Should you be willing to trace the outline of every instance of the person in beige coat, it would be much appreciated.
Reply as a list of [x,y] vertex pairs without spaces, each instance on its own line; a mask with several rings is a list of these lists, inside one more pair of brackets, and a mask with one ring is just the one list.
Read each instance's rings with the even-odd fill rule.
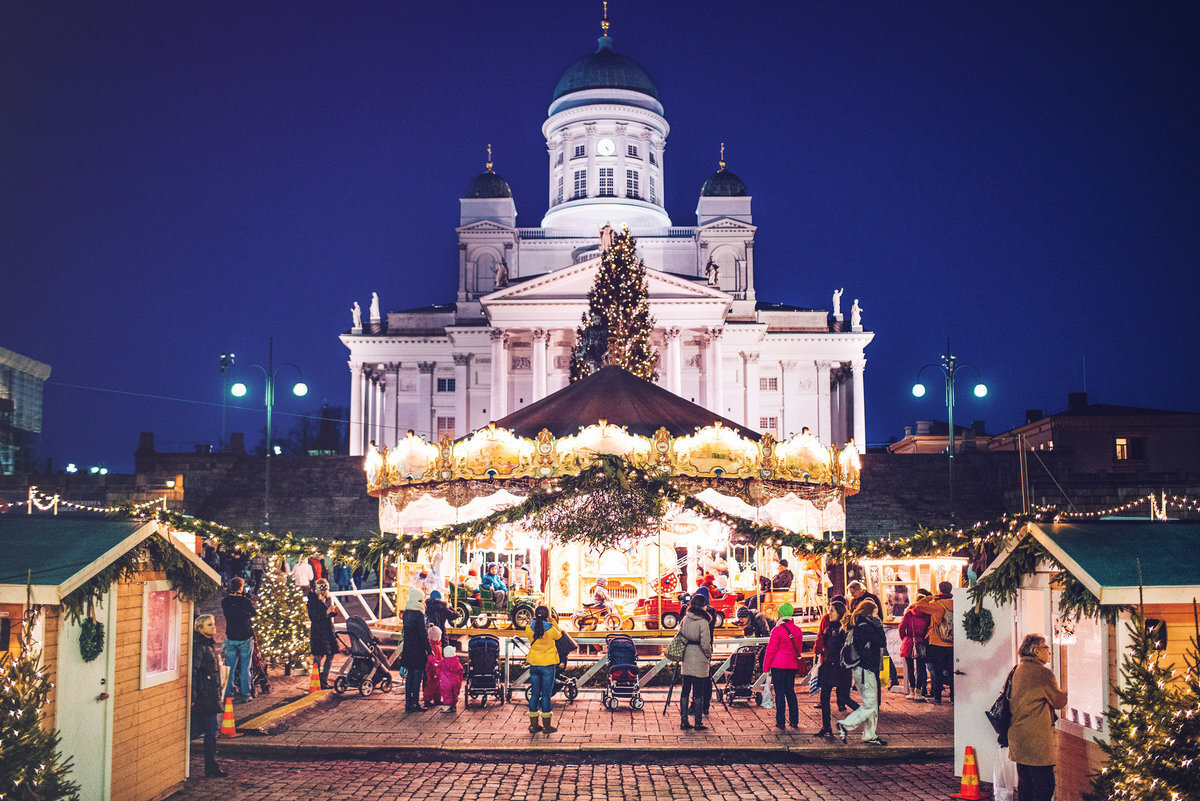
[[1017,763],[1020,801],[1051,801],[1055,788],[1056,743],[1054,726],[1055,710],[1065,707],[1068,695],[1059,689],[1053,671],[1047,666],[1051,652],[1044,636],[1037,633],[1025,636],[1019,651],[1019,662],[1013,672],[1010,699],[1012,718],[1008,736],[1011,760]]
[[[706,608],[706,600],[703,595],[694,594],[690,600],[687,612],[680,624],[679,633],[687,643],[681,665],[682,682],[680,701],[682,731],[691,729],[704,730],[708,728],[703,724],[703,704],[710,676],[710,665],[713,651],[711,621]],[[695,721],[694,726],[689,722],[689,696],[695,699]]]

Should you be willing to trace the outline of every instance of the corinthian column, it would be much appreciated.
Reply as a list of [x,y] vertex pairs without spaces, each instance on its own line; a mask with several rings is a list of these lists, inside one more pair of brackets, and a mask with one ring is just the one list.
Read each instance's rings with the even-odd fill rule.
[[760,354],[756,352],[742,352],[744,376],[744,395],[743,399],[744,425],[748,428],[758,431],[760,427],[758,395],[759,391],[759,366]]
[[507,415],[508,378],[507,349],[507,338],[504,331],[500,329],[491,329],[490,334],[492,346],[492,366],[491,399],[489,414],[490,420],[495,421]]
[[665,335],[667,345],[666,370],[667,388],[676,395],[682,395],[682,380],[681,375],[682,371],[681,358],[681,330],[677,327],[673,327],[666,330]]
[[818,414],[817,427],[817,435],[822,443],[828,445],[832,443],[830,377],[832,364],[828,361],[817,361],[815,365],[817,373],[817,410]]
[[865,452],[866,447],[865,420],[865,399],[864,376],[866,358],[851,361],[851,365],[853,381],[852,399],[853,409],[853,435],[855,443],[860,452]]
[[454,353],[453,357],[455,365],[455,437],[464,435],[472,430],[469,418],[469,396],[470,362],[472,354],[468,353]]
[[537,328],[532,331],[532,358],[531,362],[532,380],[532,400],[536,401],[544,397],[547,392],[547,347],[548,333],[543,329]]
[[350,361],[349,366],[351,374],[351,396],[349,413],[350,417],[349,426],[350,433],[349,440],[349,449],[350,455],[355,456],[364,455],[363,428],[364,410],[363,385],[364,379],[362,365]]
[[720,416],[725,416],[724,383],[722,374],[723,358],[722,340],[723,336],[723,329],[713,327],[710,331],[710,397],[712,401],[709,407]]

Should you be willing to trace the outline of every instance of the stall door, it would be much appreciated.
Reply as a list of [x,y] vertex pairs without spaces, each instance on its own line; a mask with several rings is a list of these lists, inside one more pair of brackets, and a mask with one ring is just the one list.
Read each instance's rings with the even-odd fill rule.
[[71,779],[81,785],[80,798],[106,801],[110,796],[113,707],[112,699],[115,659],[115,591],[111,590],[95,608],[96,620],[104,625],[105,644],[101,654],[91,662],[83,662],[79,648],[80,624],[63,621],[59,642],[58,659],[56,722],[61,734],[61,752],[72,759]]

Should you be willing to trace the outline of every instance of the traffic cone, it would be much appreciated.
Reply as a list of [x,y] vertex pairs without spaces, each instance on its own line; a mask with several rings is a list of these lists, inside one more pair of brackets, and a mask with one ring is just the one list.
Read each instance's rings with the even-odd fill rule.
[[225,700],[224,710],[220,732],[220,737],[225,738],[233,738],[242,736],[242,733],[236,731],[233,709],[233,701],[231,697],[226,697]]
[[977,801],[988,798],[981,790],[975,752],[974,747],[966,746],[963,761],[963,770],[960,788],[960,792],[952,795],[952,798],[961,799],[968,801]]
[[319,691],[321,687],[317,663],[315,659],[311,666],[310,679],[308,691],[309,694]]

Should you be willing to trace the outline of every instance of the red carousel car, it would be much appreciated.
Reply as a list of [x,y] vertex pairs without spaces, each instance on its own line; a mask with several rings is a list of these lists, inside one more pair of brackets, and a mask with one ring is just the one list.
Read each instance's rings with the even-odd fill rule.
[[[673,573],[657,578],[650,587],[656,594],[646,598],[637,599],[632,617],[635,623],[640,623],[648,629],[675,629],[682,615],[682,606],[688,596],[678,593],[680,582],[678,576]],[[734,617],[739,598],[736,593],[728,592],[719,595],[711,589],[711,605],[717,615],[715,625],[720,628],[729,620]],[[703,584],[703,580],[697,580],[697,586]]]

